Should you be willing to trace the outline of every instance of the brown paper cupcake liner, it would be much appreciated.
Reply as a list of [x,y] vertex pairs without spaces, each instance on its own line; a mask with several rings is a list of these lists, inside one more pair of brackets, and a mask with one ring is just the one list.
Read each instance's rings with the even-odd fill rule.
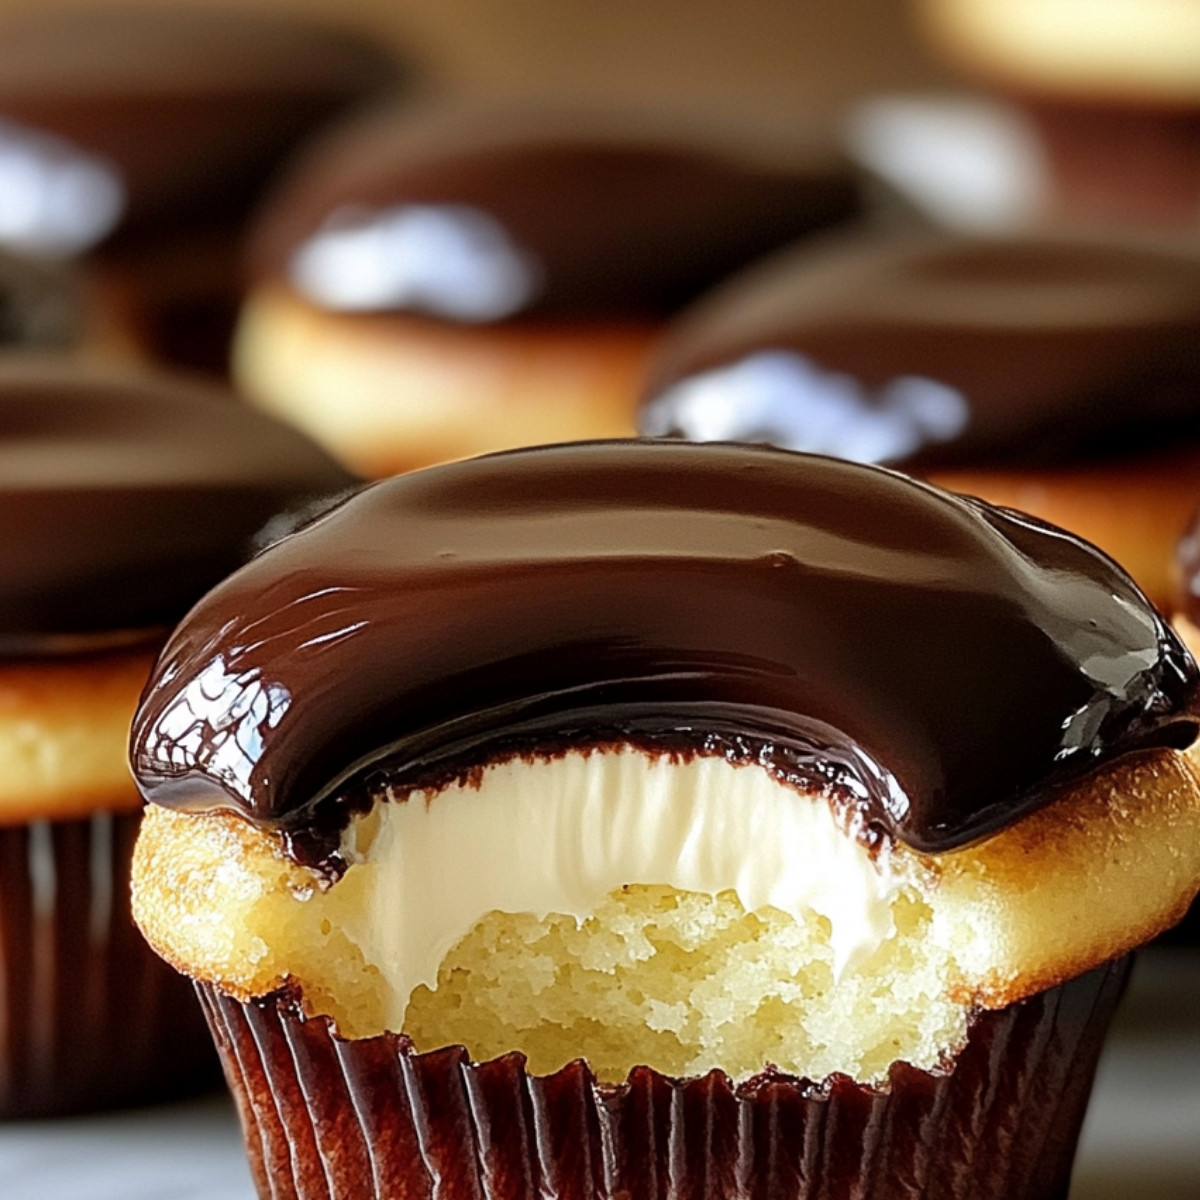
[[620,1086],[600,1085],[581,1061],[543,1078],[529,1075],[520,1053],[474,1064],[461,1046],[419,1054],[398,1034],[347,1042],[334,1035],[326,1018],[305,1019],[278,1000],[244,1004],[199,984],[200,994],[241,1112],[251,1164],[260,1197],[283,1200],[709,1200],[1065,1200],[1079,1131],[1104,1035],[1129,970],[1127,958],[1003,1010],[979,1013],[951,1070],[931,1073],[896,1063],[884,1088],[869,1088],[837,1075],[822,1085],[772,1072],[735,1086],[719,1071],[679,1082],[640,1066]]
[[187,984],[149,950],[130,916],[128,878],[141,813],[98,813],[87,819],[39,822],[0,828],[0,1118],[55,1115],[147,1102],[196,1091],[219,1078],[201,1013]]

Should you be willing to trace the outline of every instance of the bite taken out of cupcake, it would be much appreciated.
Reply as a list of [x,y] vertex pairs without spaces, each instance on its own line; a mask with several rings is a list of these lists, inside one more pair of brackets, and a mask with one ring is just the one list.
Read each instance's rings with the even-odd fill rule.
[[1165,611],[1172,593],[1170,566],[1174,546],[1200,497],[1200,254],[1183,242],[1127,236],[1080,236],[1049,232],[1004,238],[929,232],[902,236],[855,235],[774,256],[716,289],[679,317],[657,348],[638,415],[645,436],[755,442],[886,465],[1068,528],[1114,556]]
[[252,281],[235,344],[234,373],[249,398],[300,426],[363,474],[375,476],[511,446],[634,434],[634,404],[646,353],[666,318],[699,293],[766,252],[856,214],[860,205],[856,178],[830,147],[764,135],[757,129],[700,126],[643,113],[532,104],[448,102],[379,112],[331,133],[298,162],[261,213],[249,250]]
[[1070,534],[879,469],[763,448],[620,441],[519,451],[431,469],[374,486],[267,551],[207,595],[166,645],[135,721],[132,762],[150,807],[135,857],[134,907],[151,944],[197,981],[242,1114],[253,1171],[263,1197],[701,1195],[1062,1200],[1101,1042],[1134,948],[1180,918],[1200,884],[1200,779],[1185,752],[1198,728],[1198,668],[1136,586],[1107,558]]
[[0,1117],[31,1117],[140,1103],[197,1090],[219,1078],[198,1008],[187,987],[148,950],[130,919],[127,879],[143,805],[125,763],[129,726],[139,695],[170,627],[202,593],[251,555],[258,534],[281,513],[350,486],[353,479],[295,432],[241,406],[231,396],[167,376],[103,370],[58,361],[11,358],[0,364],[0,825]]

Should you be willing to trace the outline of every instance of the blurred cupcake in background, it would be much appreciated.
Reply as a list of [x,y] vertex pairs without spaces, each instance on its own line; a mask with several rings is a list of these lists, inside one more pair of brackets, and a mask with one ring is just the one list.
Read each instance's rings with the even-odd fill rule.
[[0,250],[0,355],[12,352],[65,353],[112,359],[135,356],[135,350],[121,321],[102,305],[90,304],[86,276],[72,265]]
[[950,488],[1029,513],[1079,533],[1116,557],[1160,606],[1170,600],[1172,550],[1200,496],[1200,254],[1172,243],[1129,236],[1036,235],[989,237],[930,232],[903,236],[857,235],[777,255],[716,289],[681,316],[657,349],[638,418],[643,435],[705,441],[766,442],[789,449],[891,466]]
[[510,103],[490,107],[462,104],[376,114],[333,132],[300,161],[262,211],[251,245],[252,288],[244,308],[235,350],[235,377],[251,399],[308,431],[356,469],[374,477],[434,462],[517,445],[631,434],[636,391],[648,348],[666,318],[707,287],[773,248],[856,215],[860,203],[856,177],[827,146],[779,144],[741,127],[695,128],[632,112],[563,112]]
[[1019,104],[1039,132],[1049,172],[1050,206],[1055,215],[1075,221],[1187,228],[1200,225],[1200,8],[1171,0],[918,0],[916,10],[931,43],[969,76]]
[[0,359],[0,779],[0,1117],[30,1117],[145,1102],[193,1091],[216,1080],[215,1065],[195,1000],[146,948],[130,920],[127,880],[141,806],[124,761],[130,719],[156,654],[170,627],[205,590],[246,559],[263,529],[282,514],[351,485],[354,480],[299,435],[240,405],[230,396],[168,377],[103,370],[62,362]]
[[99,305],[122,316],[132,339],[153,357],[222,371],[237,293],[239,232],[246,213],[281,160],[299,141],[332,116],[397,84],[398,65],[369,39],[297,17],[238,9],[143,5],[80,9],[40,8],[5,14],[0,21],[0,247],[45,258],[74,259],[103,245],[91,261]]

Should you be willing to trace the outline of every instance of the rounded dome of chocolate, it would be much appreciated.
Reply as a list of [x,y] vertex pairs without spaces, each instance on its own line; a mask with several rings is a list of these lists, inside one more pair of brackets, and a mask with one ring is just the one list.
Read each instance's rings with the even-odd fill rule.
[[0,23],[0,118],[37,133],[54,135],[115,174],[127,201],[126,224],[198,218],[208,221],[246,207],[286,152],[323,121],[397,81],[396,61],[365,37],[303,18],[268,12],[170,5],[62,10],[33,9],[4,15]]
[[57,636],[104,633],[172,624],[210,587],[251,556],[257,538],[273,519],[353,486],[354,479],[298,433],[239,403],[231,394],[168,376],[99,370],[59,361],[0,362],[0,644],[6,654],[38,653]]

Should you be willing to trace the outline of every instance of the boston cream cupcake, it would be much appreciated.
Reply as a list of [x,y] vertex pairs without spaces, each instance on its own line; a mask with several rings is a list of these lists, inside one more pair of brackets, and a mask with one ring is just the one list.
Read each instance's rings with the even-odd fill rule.
[[0,166],[6,185],[0,192],[0,247],[62,258],[81,255],[102,244],[97,281],[104,309],[121,313],[145,354],[190,366],[224,369],[240,285],[241,226],[264,185],[295,146],[326,120],[396,84],[399,72],[393,59],[367,38],[301,17],[228,6],[169,5],[32,6],[0,16]]
[[460,106],[388,112],[345,128],[312,151],[263,210],[252,249],[254,285],[246,303],[235,348],[235,373],[245,394],[272,412],[297,424],[362,473],[378,476],[490,449],[634,433],[633,409],[646,351],[664,318],[709,286],[765,252],[854,213],[856,186],[847,168],[829,153],[771,144],[752,130],[697,131],[636,114],[597,114]]
[[151,806],[135,857],[135,914],[158,951],[197,980],[243,1116],[252,1165],[263,1197],[792,1195],[1054,1200],[1063,1196],[1101,1038],[1133,947],[1179,918],[1200,882],[1200,780],[1184,752],[1197,733],[1197,666],[1137,589],[1106,557],[1065,532],[883,471],[767,449],[603,442],[510,453],[418,473],[371,488],[263,554],[209,594],[168,641],[135,721],[132,761]]
[[1081,534],[1117,558],[1160,606],[1169,602],[1171,551],[1200,495],[1200,256],[1181,246],[1130,239],[1049,235],[997,238],[932,233],[886,239],[860,236],[777,257],[720,287],[682,316],[656,351],[638,418],[644,435],[758,442],[891,466],[926,477],[940,485],[1025,511]]
[[194,1089],[214,1076],[201,1021],[187,988],[148,951],[130,920],[127,880],[142,804],[124,763],[130,717],[166,631],[203,591],[249,557],[256,536],[277,514],[347,486],[349,478],[306,441],[223,395],[162,377],[97,372],[60,363],[17,362],[0,367],[0,729],[0,1116],[34,1116],[146,1101]]
[[[363,38],[299,18],[226,6],[125,6],[87,8],[44,6],[5,13],[0,28],[0,114],[8,123],[57,138],[110,168],[116,193],[123,198],[125,228],[163,223],[178,227],[188,216],[209,225],[218,214],[242,215],[286,152],[321,122],[396,81],[396,65],[390,57]],[[82,195],[107,196],[106,188],[85,189],[75,173]]]

